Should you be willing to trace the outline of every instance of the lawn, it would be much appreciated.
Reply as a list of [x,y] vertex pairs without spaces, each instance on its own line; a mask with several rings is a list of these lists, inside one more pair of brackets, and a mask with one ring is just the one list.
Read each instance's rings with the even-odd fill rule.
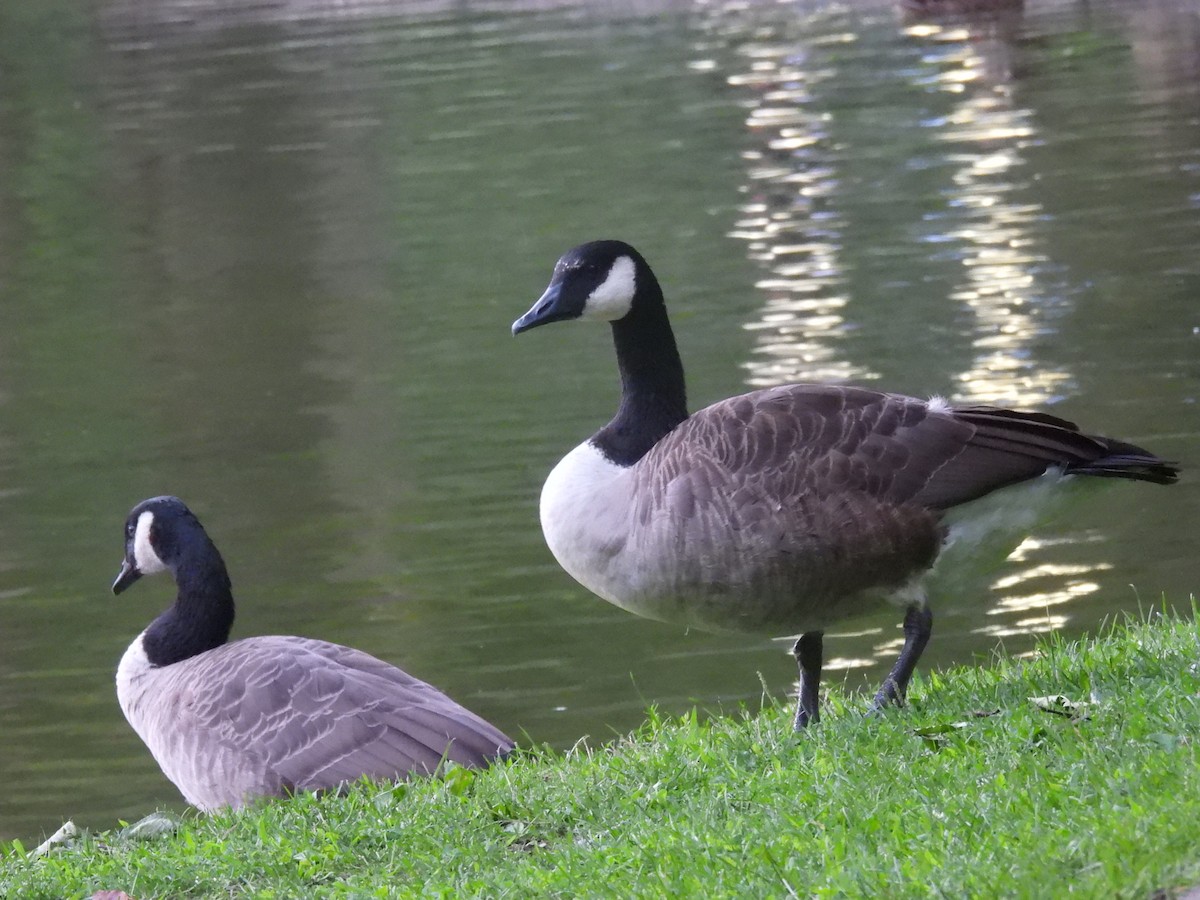
[[452,770],[445,778],[391,786],[360,784],[343,797],[301,797],[232,813],[188,817],[172,834],[152,840],[123,837],[118,827],[33,858],[17,843],[0,848],[0,896],[11,898],[86,898],[99,889],[120,889],[138,900],[155,897],[535,897],[550,896],[651,897],[1173,897],[1200,883],[1200,642],[1194,620],[1168,615],[1112,627],[1093,640],[1046,640],[1036,658],[917,676],[908,708],[864,717],[865,698],[835,691],[826,695],[821,724],[799,735],[792,732],[787,702],[754,716],[661,718],[652,711],[637,733],[603,746],[528,750],[490,771]]

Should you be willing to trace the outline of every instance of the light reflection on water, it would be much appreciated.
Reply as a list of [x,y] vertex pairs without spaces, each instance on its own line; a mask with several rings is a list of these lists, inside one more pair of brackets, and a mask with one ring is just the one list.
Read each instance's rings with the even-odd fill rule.
[[1020,199],[1031,194],[1023,151],[1038,139],[1032,110],[1019,108],[1013,100],[1011,42],[1017,24],[1009,16],[998,21],[986,18],[979,32],[968,26],[940,27],[928,24],[907,29],[907,34],[932,43],[935,50],[925,57],[933,71],[925,83],[956,98],[951,113],[930,126],[949,147],[948,157],[956,167],[945,201],[955,214],[948,232],[929,234],[928,240],[954,245],[966,280],[949,296],[969,310],[974,320],[968,327],[976,355],[971,369],[957,376],[956,400],[1031,408],[1043,406],[1071,387],[1071,375],[1034,356],[1035,343],[1055,330],[1046,313],[1054,301],[1045,295],[1041,278],[1049,258],[1038,249],[1039,227],[1045,213],[1036,202]]
[[[432,681],[512,732],[566,747],[585,734],[596,742],[635,725],[650,702],[669,710],[755,708],[765,683],[780,696],[795,674],[780,645],[641,622],[592,598],[557,569],[536,528],[536,493],[552,462],[612,412],[612,353],[595,330],[566,328],[513,343],[506,326],[540,291],[555,256],[576,241],[611,234],[642,247],[665,282],[697,405],[737,389],[796,380],[851,381],[1043,408],[1062,400],[1071,417],[1186,460],[1199,457],[1194,412],[1200,389],[1194,296],[1200,157],[1186,124],[1197,95],[1188,39],[1200,30],[1165,4],[1084,15],[1066,2],[1014,19],[912,19],[880,5],[651,2],[105,3],[98,30],[38,31],[61,72],[83,73],[66,91],[0,36],[0,104],[0,378],[0,782],[28,787],[0,795],[0,837],[32,835],[70,814],[102,827],[176,797],[116,711],[111,678],[116,658],[167,593],[161,583],[120,604],[106,597],[130,504],[160,489],[181,492],[220,540],[242,602],[237,633],[301,632],[363,647]],[[969,661],[1003,639],[1022,652],[1032,632],[1089,626],[1131,602],[1130,582],[1148,599],[1195,590],[1200,497],[1184,482],[1164,501],[1153,488],[1100,491],[1057,531],[1025,541],[996,575],[991,600],[940,616],[928,664]],[[829,635],[830,667],[874,680],[898,649],[897,612],[885,609]],[[1107,90],[1105,112],[1056,131],[1064,111]]]
[[[844,314],[849,300],[840,257],[844,224],[839,202],[838,146],[827,129],[832,115],[822,102],[823,87],[838,75],[838,70],[821,56],[824,47],[854,44],[854,33],[828,33],[821,15],[813,16],[811,33],[799,40],[787,33],[770,40],[760,33],[754,40],[734,42],[737,64],[744,68],[725,77],[748,108],[746,126],[750,144],[742,152],[747,180],[741,191],[744,199],[729,237],[746,242],[747,255],[763,273],[753,286],[763,297],[758,317],[743,326],[754,335],[753,357],[745,363],[748,385],[761,387],[791,382],[861,382],[876,377],[868,367],[847,360],[842,340],[849,326]],[[720,18],[713,29],[729,28]]]

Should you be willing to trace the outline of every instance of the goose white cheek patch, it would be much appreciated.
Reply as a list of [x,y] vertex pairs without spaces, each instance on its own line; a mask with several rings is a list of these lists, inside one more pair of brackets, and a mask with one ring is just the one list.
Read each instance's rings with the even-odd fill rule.
[[602,321],[615,321],[625,316],[630,310],[636,288],[634,260],[627,256],[622,256],[615,260],[606,278],[587,298],[581,318]]
[[164,571],[166,567],[153,548],[150,541],[150,530],[154,517],[152,512],[144,511],[139,515],[134,536],[134,561],[139,571],[144,575]]

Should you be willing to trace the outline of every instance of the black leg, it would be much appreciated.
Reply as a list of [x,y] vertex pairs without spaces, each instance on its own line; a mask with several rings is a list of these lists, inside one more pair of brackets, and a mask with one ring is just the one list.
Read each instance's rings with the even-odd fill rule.
[[818,698],[823,659],[823,633],[819,631],[805,632],[796,642],[792,651],[799,668],[799,698],[793,726],[798,731],[804,728],[810,723],[816,724],[819,720]]
[[914,605],[907,608],[903,625],[904,645],[896,662],[874,699],[874,709],[880,709],[891,703],[903,706],[909,681],[930,637],[933,619],[931,611],[927,605]]

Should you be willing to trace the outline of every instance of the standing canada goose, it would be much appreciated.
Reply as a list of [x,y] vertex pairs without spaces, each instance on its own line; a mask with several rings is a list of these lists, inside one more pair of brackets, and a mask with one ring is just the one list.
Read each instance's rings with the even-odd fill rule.
[[170,570],[179,591],[174,604],[155,619],[131,644],[119,664],[116,678],[118,698],[126,718],[188,802],[203,810],[238,806],[255,797],[334,788],[364,776],[384,780],[434,772],[445,759],[466,766],[483,766],[512,749],[514,743],[497,729],[428,684],[364,652],[323,641],[291,636],[259,636],[226,643],[235,614],[231,585],[223,559],[194,514],[177,497],[165,496],[145,500],[133,508],[125,523],[125,558],[111,590],[117,595],[144,574]]
[[745,393],[688,415],[683,370],[659,285],[645,259],[627,243],[607,240],[583,244],[560,257],[544,295],[511,327],[514,334],[568,318],[611,323],[623,390],[615,418],[561,460],[545,481],[540,504],[541,525],[552,554],[569,574],[599,596],[635,614],[709,630],[801,635],[793,649],[801,675],[795,728],[817,721],[823,628],[886,598],[906,606],[902,653],[874,699],[876,707],[903,702],[906,687],[932,631],[925,583],[941,553],[958,538],[951,510],[1018,482],[1052,483],[1067,474],[1123,478],[1169,484],[1177,479],[1178,467],[1128,443],[1081,433],[1074,424],[1053,416],[981,406],[952,407],[938,397],[929,401],[852,387],[794,384]]

